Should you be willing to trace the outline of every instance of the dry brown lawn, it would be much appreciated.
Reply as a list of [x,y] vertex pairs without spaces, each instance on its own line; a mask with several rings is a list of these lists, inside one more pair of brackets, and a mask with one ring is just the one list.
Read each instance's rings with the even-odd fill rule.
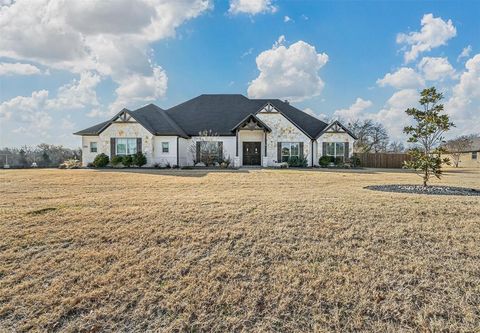
[[[405,172],[350,172],[271,170],[228,172],[176,171],[144,171],[140,172],[77,170],[9,170],[0,172],[0,331],[115,331],[119,332],[146,331],[265,331],[288,332],[367,331],[390,332],[437,331],[471,332],[480,331],[480,197],[434,196],[378,192],[362,189],[365,185],[421,182],[416,175]],[[480,169],[448,172],[439,183],[480,188]]]

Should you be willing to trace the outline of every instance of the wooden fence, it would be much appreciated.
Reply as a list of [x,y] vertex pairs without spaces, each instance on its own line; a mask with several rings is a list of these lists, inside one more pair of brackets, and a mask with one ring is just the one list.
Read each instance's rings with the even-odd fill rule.
[[408,154],[400,153],[354,153],[360,160],[360,167],[383,168],[402,168],[404,161],[408,161],[412,158]]

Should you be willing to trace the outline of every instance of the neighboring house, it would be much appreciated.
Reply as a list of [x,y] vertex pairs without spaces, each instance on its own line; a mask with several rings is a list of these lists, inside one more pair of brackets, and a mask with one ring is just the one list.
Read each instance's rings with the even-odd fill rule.
[[[147,165],[151,166],[155,164],[186,166],[192,165],[197,156],[202,151],[201,144],[208,144],[218,146],[218,154],[226,158],[230,158],[236,167],[249,165],[272,166],[293,156],[306,157],[309,166],[317,165],[320,156],[327,155],[348,159],[352,154],[355,137],[347,128],[337,121],[327,124],[285,102],[275,99],[249,99],[242,95],[216,95],[202,95],[166,110],[150,104],[134,111],[124,109],[111,119],[76,133],[82,136],[82,157],[84,166],[93,161],[97,154],[104,153],[109,156],[133,154],[140,150],[147,156]],[[199,134],[207,130],[216,135],[208,137]]]
[[[459,160],[459,167],[475,167],[480,168],[480,137],[472,139],[469,146],[456,153],[460,153]],[[445,156],[448,157],[452,163],[453,157],[449,153]]]

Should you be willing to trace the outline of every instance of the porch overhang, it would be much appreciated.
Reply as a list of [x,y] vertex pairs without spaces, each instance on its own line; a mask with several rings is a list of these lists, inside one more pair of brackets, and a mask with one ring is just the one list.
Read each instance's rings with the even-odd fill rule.
[[262,130],[266,132],[271,132],[271,131],[270,127],[263,122],[257,117],[253,114],[250,114],[246,117],[231,129],[231,131],[236,133],[240,130]]

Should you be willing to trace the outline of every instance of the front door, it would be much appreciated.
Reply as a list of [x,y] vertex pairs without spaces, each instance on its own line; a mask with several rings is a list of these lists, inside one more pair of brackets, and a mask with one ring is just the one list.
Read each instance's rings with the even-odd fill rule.
[[243,165],[247,166],[248,165],[261,165],[261,142],[243,142]]

